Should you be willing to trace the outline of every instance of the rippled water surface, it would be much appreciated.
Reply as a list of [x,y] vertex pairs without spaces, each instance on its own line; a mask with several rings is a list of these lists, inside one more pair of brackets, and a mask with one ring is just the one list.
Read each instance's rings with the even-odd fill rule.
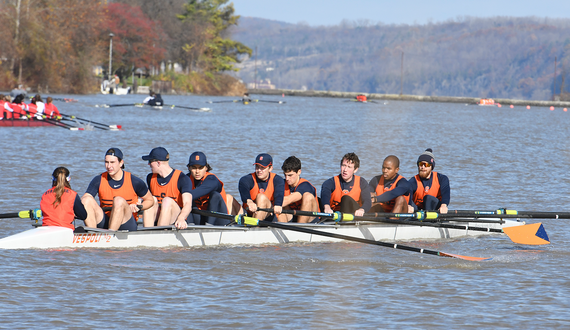
[[[478,329],[482,328],[565,329],[570,326],[569,236],[567,220],[543,220],[553,244],[539,247],[515,245],[505,236],[438,241],[412,242],[406,244],[458,254],[493,257],[489,262],[470,262],[353,243],[306,244],[151,250],[0,250],[0,328],[122,328],[249,328],[260,329],[287,328],[379,328]],[[538,108],[495,108],[453,104],[400,102],[357,104],[337,99],[261,97],[284,100],[286,104],[258,103],[246,106],[238,103],[204,103],[218,98],[191,96],[164,96],[168,104],[213,108],[212,113],[177,109],[156,111],[132,107],[100,108],[93,105],[140,102],[144,96],[76,96],[78,103],[56,103],[61,112],[105,123],[123,125],[124,131],[71,131],[55,127],[29,128],[0,128],[2,167],[0,214],[38,207],[41,194],[50,187],[50,174],[60,164],[71,169],[72,187],[82,194],[93,177],[104,170],[103,154],[110,147],[120,147],[125,155],[126,169],[143,179],[149,171],[148,165],[139,158],[158,145],[169,149],[173,167],[183,170],[192,151],[205,151],[216,175],[224,181],[227,191],[237,196],[238,178],[252,171],[255,155],[264,152],[272,154],[278,171],[283,160],[293,154],[303,161],[303,176],[319,188],[323,181],[339,172],[339,162],[345,152],[357,152],[362,163],[358,173],[368,180],[381,172],[381,161],[392,153],[401,159],[400,173],[409,178],[416,173],[415,162],[426,147],[434,148],[437,170],[449,176],[452,189],[451,209],[491,210],[502,207],[530,211],[569,211],[570,184],[565,164],[570,164],[568,112]],[[28,219],[1,219],[2,237],[31,228]]]

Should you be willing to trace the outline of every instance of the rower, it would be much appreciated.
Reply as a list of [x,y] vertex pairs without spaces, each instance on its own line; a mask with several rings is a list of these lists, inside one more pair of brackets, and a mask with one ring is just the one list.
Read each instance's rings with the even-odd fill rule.
[[[310,182],[305,179],[300,177],[301,173],[301,162],[296,156],[290,156],[283,163],[282,168],[285,180],[285,186],[283,203],[282,205],[284,210],[296,210],[312,212],[319,212],[319,208],[316,189]],[[299,223],[309,223],[312,219],[308,216],[301,216],[295,217],[291,214],[281,214],[277,217],[279,222],[286,222],[295,221]]]
[[61,119],[61,115],[58,109],[52,102],[53,101],[52,97],[47,97],[45,107],[45,111],[44,111],[47,117],[53,119]]
[[275,215],[281,214],[284,195],[284,187],[285,183],[282,177],[273,173],[272,158],[269,154],[263,153],[257,156],[254,164],[255,168],[255,172],[251,173],[240,178],[239,183],[239,190],[243,206],[249,215],[261,220],[265,220],[269,213],[262,211],[258,211],[258,208],[273,208]]
[[190,192],[192,188],[190,180],[182,171],[174,169],[169,165],[169,153],[164,147],[158,147],[151,150],[150,155],[142,156],[142,160],[146,160],[152,172],[147,175],[146,181],[154,200],[153,206],[144,211],[143,218],[143,227],[166,226],[174,224],[179,229],[185,229],[187,226],[187,220],[192,208],[192,196]]
[[358,171],[360,163],[358,156],[354,153],[347,153],[342,158],[340,164],[341,173],[327,180],[322,184],[321,193],[321,202],[324,204],[323,209],[325,213],[332,213],[335,211],[354,214],[357,216],[361,216],[370,209],[371,205],[370,190],[368,183],[365,179],[354,174]]
[[[243,213],[241,207],[234,197],[225,191],[223,182],[215,175],[211,173],[212,167],[208,164],[206,156],[203,152],[195,152],[190,155],[187,166],[189,173],[187,174],[191,181],[191,185],[192,189],[191,194],[194,207],[203,210],[226,214],[233,214],[235,215]],[[195,225],[205,225],[206,223],[214,225],[226,225],[231,222],[226,219],[205,216],[197,214],[192,214],[192,218],[188,221],[193,221]]]
[[403,176],[398,173],[400,161],[397,156],[391,155],[384,159],[382,169],[382,175],[375,176],[370,182],[371,195],[372,199],[372,207],[368,212],[383,212],[404,213],[408,213],[408,206],[410,199],[410,191],[411,187],[408,181]]
[[45,108],[45,104],[42,99],[40,94],[36,94],[33,98],[35,104],[37,108],[36,118],[41,119],[43,114],[44,114]]
[[162,106],[163,104],[163,100],[160,94],[156,93],[155,92],[151,90],[149,93],[149,95],[143,102],[143,104],[145,104],[153,106]]
[[367,102],[367,98],[364,94],[360,94],[356,96],[356,100],[359,102]]
[[243,104],[248,104],[252,102],[252,100],[247,92],[243,94],[242,100]]
[[[96,176],[90,183],[86,192],[81,199],[87,211],[88,215],[84,223],[89,227],[105,228],[111,230],[127,230],[132,231],[137,230],[137,220],[139,210],[139,198],[142,198],[142,206],[140,210],[145,211],[154,205],[154,200],[145,183],[140,179],[136,177],[129,172],[123,170],[124,166],[123,154],[119,148],[109,148],[105,154],[105,162],[106,172]],[[99,204],[94,200],[97,193],[99,196]],[[112,208],[103,212],[103,207]]]
[[411,192],[413,204],[409,206],[409,213],[413,212],[417,210],[438,211],[443,214],[447,213],[450,200],[450,189],[448,177],[440,173],[433,171],[435,164],[434,156],[431,149],[429,148],[419,156],[417,163],[418,169],[418,174],[409,180],[411,187]]
[[57,226],[69,228],[73,230],[75,227],[73,223],[75,218],[85,220],[87,216],[87,212],[77,193],[71,189],[70,182],[70,173],[68,169],[64,167],[57,167],[52,174],[52,188],[45,192],[42,196],[40,206],[42,213],[42,226]]

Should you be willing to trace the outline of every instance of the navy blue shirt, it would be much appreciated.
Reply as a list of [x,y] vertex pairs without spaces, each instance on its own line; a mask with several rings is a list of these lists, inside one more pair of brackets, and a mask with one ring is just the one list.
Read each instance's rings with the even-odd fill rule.
[[[249,199],[251,199],[250,191],[254,186],[254,176],[260,190],[261,189],[266,189],[269,181],[261,181],[254,173],[243,176],[239,181],[239,185],[238,186],[242,202],[245,203]],[[273,195],[274,201],[273,200],[274,205],[278,206],[282,206],[283,202],[285,183],[284,179],[280,176],[276,174],[273,179],[273,183],[274,191]]]
[[[196,180],[191,177],[191,173],[188,173],[186,177],[193,181],[195,188],[190,191],[192,195],[193,200],[206,196],[215,191],[221,193],[223,186],[222,182],[214,175],[209,175],[201,180]],[[192,186],[192,182],[190,182],[191,188]]]
[[[133,188],[138,197],[142,197],[146,195],[149,191],[147,186],[144,181],[138,178],[131,174],[131,179]],[[98,194],[99,189],[101,181],[101,175],[97,175],[99,176],[94,177],[87,188],[86,193],[88,193],[94,197]],[[117,181],[113,180],[109,174],[108,179],[108,183],[112,189],[118,189],[123,186],[124,178],[124,172],[123,177]]]
[[[403,178],[397,183],[395,188],[391,190],[386,191],[379,195],[375,198],[377,202],[385,203],[390,201],[400,196],[410,196],[411,186],[407,179]],[[375,193],[378,185],[383,175],[378,175],[373,178],[370,182],[370,186],[371,192]],[[390,188],[394,183],[401,175],[397,174],[392,180],[384,180],[384,188]]]
[[[363,202],[361,208],[366,212],[372,207],[371,200],[370,187],[367,182],[364,178],[360,177],[360,184],[361,194],[360,198]],[[321,200],[323,205],[330,205],[330,202],[332,193],[335,189],[335,185],[334,176],[323,183],[321,189]],[[345,182],[340,174],[338,176],[341,187],[341,190],[351,191],[354,185],[355,181],[355,175],[350,182]]]
[[[437,173],[439,183],[440,187],[441,197],[441,203],[444,204],[449,205],[450,201],[450,189],[449,180],[447,176],[440,173]],[[414,175],[409,181],[411,188],[412,199],[413,199],[413,195],[418,188],[417,186],[417,182]],[[421,181],[424,187],[431,187],[432,183],[433,175],[431,174],[429,179],[424,179],[420,178]]]

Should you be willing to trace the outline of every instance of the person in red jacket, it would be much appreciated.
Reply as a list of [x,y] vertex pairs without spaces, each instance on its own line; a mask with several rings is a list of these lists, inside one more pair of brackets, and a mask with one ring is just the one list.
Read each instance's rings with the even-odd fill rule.
[[52,97],[47,97],[45,105],[45,109],[44,111],[45,115],[49,118],[56,119],[61,119],[61,115],[58,109],[52,102],[53,101]]
[[42,223],[43,226],[58,226],[72,229],[76,228],[73,223],[75,218],[85,220],[88,215],[77,193],[71,189],[70,182],[70,173],[68,169],[64,167],[58,167],[53,171],[52,178],[52,188],[45,192],[42,196],[40,206],[43,218]]

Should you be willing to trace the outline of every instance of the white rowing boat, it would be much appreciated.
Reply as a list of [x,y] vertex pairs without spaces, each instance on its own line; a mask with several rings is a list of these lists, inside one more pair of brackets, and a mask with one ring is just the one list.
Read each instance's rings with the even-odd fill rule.
[[[84,233],[74,232],[70,229],[61,227],[45,227],[31,229],[0,240],[0,249],[32,249],[77,248],[117,248],[122,249],[147,248],[199,247],[208,246],[231,245],[269,245],[289,243],[335,242],[341,239],[277,228],[230,226],[225,227],[211,226],[191,226],[184,230],[177,230],[171,227],[150,228],[132,232],[124,231],[113,231],[90,228],[86,228]],[[468,236],[490,235],[494,233],[461,229],[452,229],[403,225],[371,223],[363,222],[348,225],[328,224],[285,224],[289,226],[317,230],[321,232],[331,233],[377,241],[402,241],[451,239]],[[516,220],[504,220],[504,224],[492,223],[485,223],[485,227],[497,229],[508,227],[524,225],[526,223]],[[461,225],[481,227],[481,223],[461,223]]]

